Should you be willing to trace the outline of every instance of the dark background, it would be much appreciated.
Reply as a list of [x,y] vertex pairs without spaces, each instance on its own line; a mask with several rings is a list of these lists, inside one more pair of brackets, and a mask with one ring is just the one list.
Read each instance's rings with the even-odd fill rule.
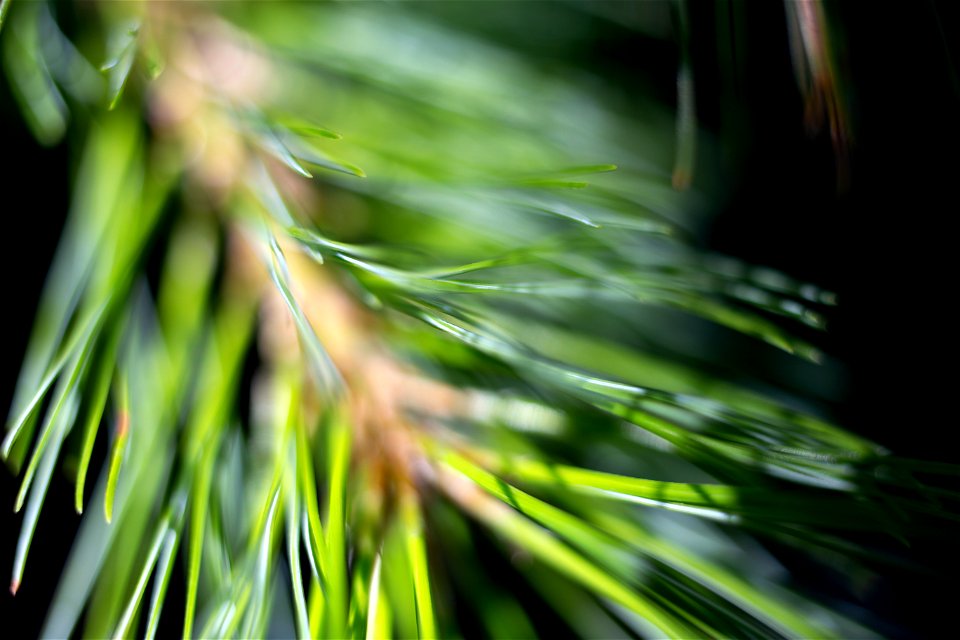
[[[729,198],[702,241],[706,247],[779,269],[837,292],[841,304],[829,313],[830,331],[816,340],[845,372],[847,382],[831,409],[840,423],[904,456],[960,463],[951,433],[959,426],[951,403],[956,395],[954,318],[955,226],[960,144],[960,87],[956,76],[958,12],[950,3],[917,2],[829,4],[830,14],[843,38],[842,68],[849,84],[853,129],[848,186],[838,190],[834,152],[827,133],[811,136],[804,128],[802,102],[791,68],[783,8],[780,3],[691,3],[690,20],[700,123],[723,139],[735,140],[736,158],[701,157],[701,171],[728,179]],[[70,159],[66,143],[46,150],[33,142],[3,81],[0,85],[0,138],[4,146],[0,206],[3,212],[4,336],[0,409],[7,411],[40,291],[68,207]],[[882,633],[901,637],[936,636],[952,618],[958,591],[951,579],[960,567],[949,529],[900,551],[928,573],[880,569],[880,577],[855,602],[886,621]],[[57,473],[39,522],[25,582],[16,599],[0,594],[0,620],[14,625],[13,637],[36,637],[79,520],[72,510],[72,481]],[[582,64],[624,85],[641,66],[668,101],[673,91],[673,74],[649,75],[649,56],[662,56],[657,69],[671,69],[672,48],[597,17],[574,12],[578,19],[591,21],[579,46]],[[9,512],[19,483],[4,469],[0,473],[1,532],[0,577],[9,575],[21,518]],[[740,13],[737,60],[741,70],[732,87],[717,61],[717,21],[733,4]],[[851,599],[830,569],[784,557],[804,589],[827,598]],[[490,34],[516,5],[500,2],[476,17],[476,30]],[[440,9],[436,19],[454,20]]]

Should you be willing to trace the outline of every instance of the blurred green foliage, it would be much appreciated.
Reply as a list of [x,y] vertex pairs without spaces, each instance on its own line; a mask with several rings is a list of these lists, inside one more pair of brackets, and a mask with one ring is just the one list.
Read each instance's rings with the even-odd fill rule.
[[[805,400],[726,380],[696,346],[740,334],[813,363],[822,357],[809,339],[836,298],[817,286],[696,248],[696,233],[714,192],[697,170],[697,151],[720,143],[697,129],[686,3],[443,4],[395,3],[101,3],[64,7],[14,1],[2,33],[5,75],[39,144],[68,140],[78,157],[68,222],[44,292],[2,448],[9,466],[24,476],[15,507],[25,513],[11,583],[15,592],[24,578],[37,519],[60,458],[76,459],[76,506],[84,520],[46,619],[44,636],[120,636],[157,634],[173,593],[183,600],[183,636],[528,637],[564,629],[583,636],[848,637],[872,634],[857,621],[791,591],[789,577],[757,540],[780,543],[848,565],[881,553],[858,543],[863,531],[902,541],[956,517],[956,494],[916,480],[917,466],[815,414]],[[671,54],[655,68],[676,78],[678,93],[666,100],[642,79],[627,92],[578,60],[593,20],[605,20]],[[68,39],[53,11],[73,12]],[[104,461],[94,457],[97,440],[110,442]],[[160,255],[159,277],[148,277],[153,254]],[[171,579],[182,558],[184,585]]]

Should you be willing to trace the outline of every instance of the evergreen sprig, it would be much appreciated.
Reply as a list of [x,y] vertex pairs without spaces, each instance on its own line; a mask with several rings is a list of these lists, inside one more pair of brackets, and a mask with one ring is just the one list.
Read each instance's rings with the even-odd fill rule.
[[[573,631],[588,637],[622,633],[678,637],[849,637],[867,632],[840,614],[786,590],[749,536],[786,542],[805,552],[868,555],[847,533],[879,531],[901,541],[956,513],[956,494],[917,482],[911,463],[784,400],[730,383],[672,347],[670,336],[712,323],[815,362],[820,352],[795,334],[799,325],[820,329],[833,294],[774,272],[700,252],[690,240],[699,196],[674,189],[691,181],[695,132],[688,50],[681,56],[680,165],[674,167],[670,111],[651,98],[626,117],[587,79],[538,69],[521,57],[441,26],[403,5],[100,3],[83,15],[81,48],[63,35],[47,3],[14,3],[2,34],[6,76],[39,143],[51,144],[65,136],[80,150],[69,218],[40,306],[3,445],[4,459],[24,477],[15,507],[24,512],[11,589],[25,580],[32,535],[58,460],[76,454],[76,508],[83,522],[44,627],[44,636],[67,637],[83,619],[85,636],[156,636],[179,557],[185,578],[183,636],[451,637],[468,618],[494,637],[530,636],[541,627],[536,614],[502,591],[503,575],[520,575]],[[473,547],[492,544],[516,561],[490,572]],[[165,261],[157,284],[146,280],[145,256],[158,245]],[[249,417],[241,406],[248,362],[256,362]],[[97,439],[111,442],[101,470],[92,463]]]

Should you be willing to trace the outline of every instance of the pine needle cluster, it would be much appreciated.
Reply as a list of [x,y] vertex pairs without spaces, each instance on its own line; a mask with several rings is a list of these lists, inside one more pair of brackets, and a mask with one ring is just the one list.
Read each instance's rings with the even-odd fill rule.
[[[11,586],[14,593],[30,579],[31,543],[47,491],[61,461],[75,481],[75,507],[83,522],[46,620],[43,636],[155,637],[163,619],[185,637],[531,637],[559,627],[585,637],[858,637],[870,632],[840,613],[796,594],[758,540],[851,560],[876,553],[857,543],[864,532],[904,540],[954,508],[957,495],[918,482],[918,465],[807,411],[802,400],[746,388],[715,374],[691,353],[706,324],[753,337],[757,345],[816,362],[821,354],[803,336],[821,328],[833,294],[780,273],[700,251],[693,240],[703,198],[692,188],[697,135],[682,3],[676,21],[680,52],[678,111],[651,96],[625,113],[604,85],[582,74],[555,71],[441,23],[408,4],[99,2],[77,8],[77,35],[67,38],[49,4],[3,0],[2,64],[27,125],[42,145],[67,138],[77,157],[69,217],[40,305],[2,447],[7,464],[23,479],[15,506],[23,515]],[[183,619],[167,621],[174,593]]]

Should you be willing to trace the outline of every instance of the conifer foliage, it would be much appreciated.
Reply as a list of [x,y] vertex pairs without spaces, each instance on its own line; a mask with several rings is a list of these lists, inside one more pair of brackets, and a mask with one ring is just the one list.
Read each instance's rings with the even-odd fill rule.
[[[697,129],[685,4],[643,3],[650,33],[677,47],[677,104],[665,104],[653,94],[624,108],[613,88],[575,68],[554,69],[437,19],[417,3],[77,3],[65,24],[60,3],[2,1],[3,75],[39,145],[67,140],[76,160],[68,220],[44,290],[2,445],[2,455],[21,483],[14,507],[23,515],[10,590],[29,584],[33,537],[50,483],[72,480],[82,524],[44,623],[44,637],[156,636],[161,623],[185,637],[531,637],[561,629],[586,637],[861,637],[861,624],[795,592],[764,544],[851,562],[880,553],[860,543],[868,533],[903,541],[955,512],[957,495],[919,482],[917,465],[812,413],[803,400],[730,381],[696,354],[697,341],[749,336],[758,350],[780,350],[814,363],[822,356],[811,342],[835,296],[778,272],[701,251],[693,241],[706,195],[696,187]],[[819,103],[840,149],[846,116],[826,44],[808,41],[818,13],[791,15],[806,98]],[[615,11],[610,4],[585,2],[578,12]]]

